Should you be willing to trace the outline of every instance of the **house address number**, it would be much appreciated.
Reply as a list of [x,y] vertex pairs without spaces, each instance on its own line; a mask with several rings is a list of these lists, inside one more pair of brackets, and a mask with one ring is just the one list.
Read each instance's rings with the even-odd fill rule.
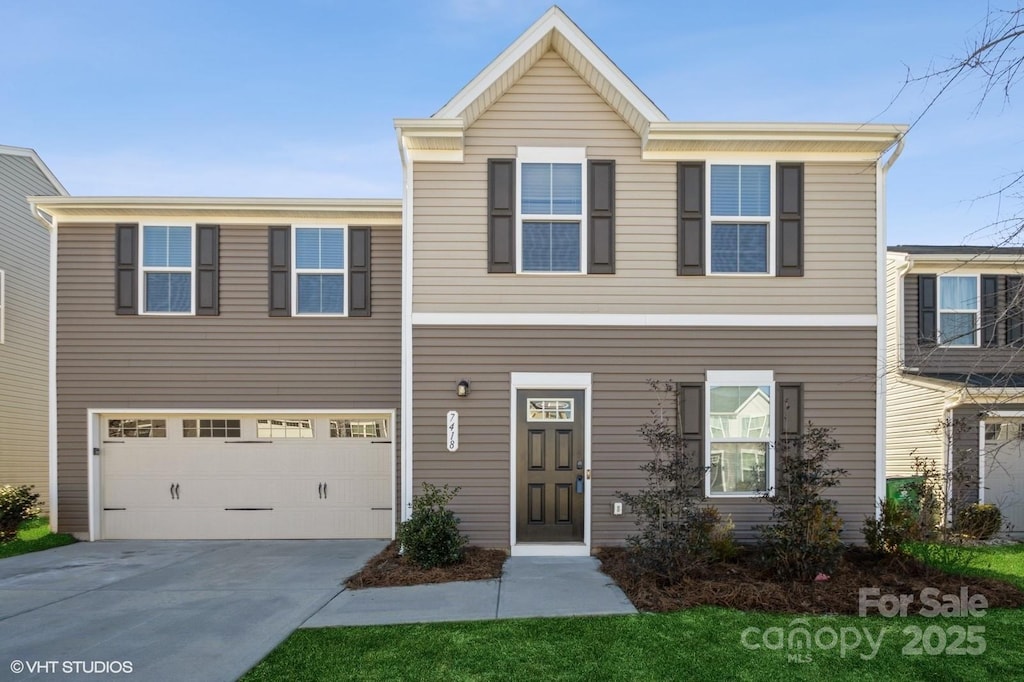
[[457,452],[459,443],[459,415],[457,411],[448,411],[447,416],[446,443],[448,452]]

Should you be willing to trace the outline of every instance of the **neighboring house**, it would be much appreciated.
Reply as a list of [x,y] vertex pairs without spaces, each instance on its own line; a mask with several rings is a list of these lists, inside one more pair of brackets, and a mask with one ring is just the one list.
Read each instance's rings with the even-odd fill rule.
[[[667,406],[702,461],[708,462],[707,491],[745,538],[768,513],[755,491],[775,481],[774,439],[795,435],[806,420],[834,428],[849,477],[834,492],[852,541],[884,487],[882,418],[884,215],[885,152],[900,141],[905,127],[879,124],[699,124],[671,122],[559,9],[552,8],[431,118],[396,120],[405,178],[403,201],[65,199],[37,202],[56,222],[58,250],[58,450],[62,528],[93,537],[389,537],[394,518],[406,518],[423,481],[462,486],[453,506],[473,544],[508,548],[515,554],[586,554],[599,545],[620,544],[634,528],[616,493],[644,485],[640,465],[652,456],[637,434],[658,404],[647,380],[677,381],[682,404]],[[361,303],[337,303],[358,290]]]
[[50,434],[48,424],[49,402],[49,304],[50,232],[33,218],[26,196],[32,195],[65,195],[64,189],[33,149],[0,145],[0,484],[32,485],[40,495],[44,510],[48,510],[50,493],[48,445]]
[[888,347],[887,475],[892,478],[913,476],[916,457],[921,457],[955,480],[953,488],[962,498],[997,504],[1015,528],[1014,535],[1024,535],[1024,441],[1020,436],[1024,418],[1024,306],[1021,287],[1024,276],[1024,248],[953,246],[895,246],[888,249],[887,286]]

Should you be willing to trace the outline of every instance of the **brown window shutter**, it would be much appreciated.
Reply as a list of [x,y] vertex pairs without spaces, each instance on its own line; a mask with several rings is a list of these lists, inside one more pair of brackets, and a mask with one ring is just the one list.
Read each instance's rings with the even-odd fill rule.
[[268,240],[269,248],[269,316],[290,316],[291,312],[290,306],[291,300],[290,290],[291,272],[291,228],[287,226],[271,226],[269,230]]
[[615,274],[615,160],[593,160],[588,162],[588,202],[589,206],[588,237],[588,245],[589,255],[588,272],[592,274]]
[[488,273],[514,273],[516,268],[515,186],[516,180],[516,159],[488,159]]
[[705,180],[705,164],[701,162],[679,162],[677,166],[677,274],[683,276],[704,275],[705,214],[704,184]]
[[704,383],[678,383],[676,387],[677,393],[677,427],[684,453],[695,457],[698,462],[704,462]]
[[777,415],[776,440],[783,443],[791,442],[803,434],[803,385],[799,383],[781,383],[776,384],[776,409]]
[[937,277],[933,275],[918,275],[918,345],[931,345],[936,343],[937,337]]
[[998,295],[999,276],[993,275],[981,275],[981,316],[980,320],[981,330],[981,342],[983,346],[997,345]]
[[777,259],[776,276],[785,277],[802,277],[804,273],[804,232],[803,223],[804,165],[800,163],[778,163],[777,168]]
[[349,227],[349,282],[348,315],[355,317],[371,316],[371,227]]
[[138,260],[139,256],[138,241],[138,224],[117,224],[116,228],[115,255],[116,266],[115,275],[115,309],[117,315],[138,315]]
[[1005,340],[1007,345],[1021,345],[1024,341],[1024,305],[1022,285],[1022,276],[1007,276],[1006,281],[1005,303],[1006,307],[1006,321]]
[[196,225],[196,248],[196,315],[219,316],[219,225]]

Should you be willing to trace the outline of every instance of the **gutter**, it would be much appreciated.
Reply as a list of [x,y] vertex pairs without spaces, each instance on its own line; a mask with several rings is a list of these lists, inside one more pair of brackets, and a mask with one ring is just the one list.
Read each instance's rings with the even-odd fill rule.
[[877,518],[881,513],[881,503],[886,494],[886,445],[887,359],[886,350],[888,323],[886,316],[887,234],[886,211],[886,185],[888,172],[900,155],[904,147],[904,133],[898,136],[896,147],[885,163],[881,163],[881,156],[876,164],[876,237],[878,241],[876,265],[876,312],[877,316],[876,341],[876,411],[875,498],[874,505]]
[[403,170],[401,314],[401,401],[400,431],[401,453],[401,521],[407,521],[411,513],[413,492],[413,405],[412,315],[413,311],[413,207],[414,193],[413,180],[413,163],[404,139],[402,128],[396,124],[396,133]]

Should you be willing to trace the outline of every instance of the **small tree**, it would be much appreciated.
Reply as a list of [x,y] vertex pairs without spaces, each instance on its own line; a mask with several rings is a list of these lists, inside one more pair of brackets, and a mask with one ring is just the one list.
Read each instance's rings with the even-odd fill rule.
[[460,487],[437,486],[424,482],[422,486],[423,491],[421,495],[414,497],[412,514],[409,519],[400,525],[398,537],[405,555],[413,562],[424,568],[431,568],[450,565],[462,560],[467,538],[459,533],[458,526],[460,520],[447,506],[459,491]]
[[[626,538],[630,551],[643,569],[653,572],[666,581],[674,581],[693,567],[705,564],[721,554],[715,548],[721,545],[726,522],[719,523],[716,509],[709,517],[708,507],[701,506],[706,499],[703,482],[707,470],[699,448],[688,447],[679,431],[675,417],[679,391],[673,382],[649,380],[649,385],[656,397],[657,405],[652,411],[652,419],[639,428],[640,437],[653,452],[653,458],[639,467],[646,473],[647,486],[636,493],[616,492],[634,515],[639,532]],[[708,535],[716,533],[714,541]]]
[[759,546],[764,562],[782,578],[809,581],[821,574],[830,574],[836,567],[844,548],[840,538],[843,523],[838,513],[836,501],[822,496],[822,492],[839,484],[847,470],[827,467],[827,460],[840,446],[829,428],[816,427],[809,422],[805,432],[796,438],[776,443],[777,481],[776,489],[765,492],[762,497],[772,506],[771,523],[760,527]]

